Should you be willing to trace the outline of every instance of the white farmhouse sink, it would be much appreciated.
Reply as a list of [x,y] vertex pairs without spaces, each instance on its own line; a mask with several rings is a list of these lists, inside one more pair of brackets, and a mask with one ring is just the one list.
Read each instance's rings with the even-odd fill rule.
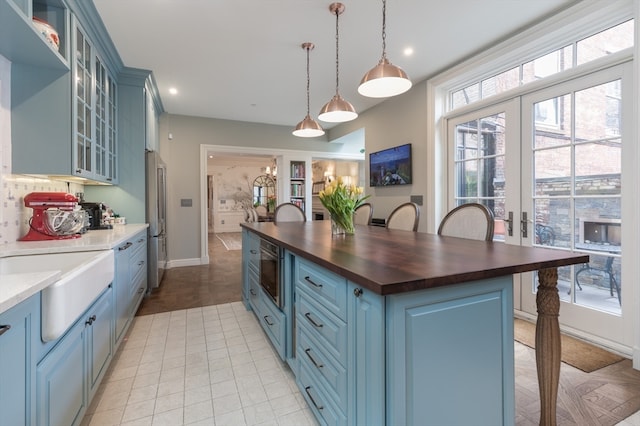
[[114,256],[112,250],[97,251],[58,253],[0,258],[0,274],[11,274],[30,273],[46,271],[61,271],[60,279],[42,290],[41,307],[42,341],[48,341],[55,340],[63,334],[114,279]]

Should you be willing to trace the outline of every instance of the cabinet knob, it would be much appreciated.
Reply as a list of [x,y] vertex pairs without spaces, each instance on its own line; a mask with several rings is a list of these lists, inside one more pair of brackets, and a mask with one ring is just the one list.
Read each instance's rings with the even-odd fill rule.
[[88,318],[88,320],[84,323],[87,325],[92,325],[96,320],[96,315],[92,315],[92,316]]
[[11,329],[11,325],[3,325],[1,326],[0,327],[0,336],[6,332],[10,329]]
[[355,290],[354,288],[354,293],[355,297],[359,297],[363,294],[363,290],[360,288],[356,288]]

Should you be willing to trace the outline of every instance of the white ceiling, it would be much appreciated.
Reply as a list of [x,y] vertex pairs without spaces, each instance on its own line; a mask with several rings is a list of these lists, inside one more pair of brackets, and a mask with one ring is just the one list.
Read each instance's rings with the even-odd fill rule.
[[[93,0],[125,65],[153,71],[165,109],[168,113],[293,126],[306,115],[306,53],[299,45],[308,40],[316,45],[310,56],[311,82],[311,116],[316,118],[320,109],[335,94],[335,16],[329,10],[330,1],[308,0]],[[415,84],[539,21],[548,15],[577,2],[570,0],[387,0],[387,56],[391,62],[403,68]],[[382,0],[344,0],[345,11],[340,17],[340,94],[361,112],[381,101],[363,97],[357,93],[357,86],[364,73],[377,64],[382,52]],[[407,46],[415,51],[409,58],[402,53]],[[175,97],[169,94],[170,86],[180,91]],[[321,123],[326,128],[332,127],[327,123]]]

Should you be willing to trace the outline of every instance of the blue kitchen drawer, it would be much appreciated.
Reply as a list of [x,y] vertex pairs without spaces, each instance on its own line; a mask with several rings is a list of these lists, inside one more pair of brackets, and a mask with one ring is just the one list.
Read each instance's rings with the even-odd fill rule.
[[314,299],[324,306],[331,312],[341,319],[346,320],[347,279],[297,256],[294,269],[295,273],[294,279],[297,287],[305,290],[314,295]]
[[304,327],[312,337],[318,341],[328,353],[336,359],[342,366],[346,366],[347,358],[347,339],[348,335],[346,323],[334,315],[325,307],[316,302],[303,291],[297,292],[296,318],[298,327]]
[[344,413],[338,408],[332,404],[331,400],[326,391],[317,379],[309,371],[305,364],[301,364],[297,378],[297,383],[302,394],[314,414],[321,425],[335,426],[342,425],[347,425],[347,419]]
[[260,299],[259,308],[256,312],[259,321],[275,348],[282,360],[285,360],[286,336],[285,338],[286,320],[285,315],[277,308],[265,294],[261,294]]
[[328,395],[332,400],[342,411],[346,412],[348,406],[347,401],[347,373],[345,368],[330,355],[324,351],[322,345],[309,336],[305,327],[300,327],[297,339],[297,353],[301,364],[305,365],[314,379],[322,382],[326,389]]

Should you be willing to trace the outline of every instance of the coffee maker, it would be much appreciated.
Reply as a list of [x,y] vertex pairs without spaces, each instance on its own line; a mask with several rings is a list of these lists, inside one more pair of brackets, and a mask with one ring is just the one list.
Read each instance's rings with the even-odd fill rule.
[[106,211],[106,207],[103,203],[97,202],[82,202],[79,203],[82,208],[88,212],[89,218],[89,230],[112,229],[112,225],[103,223],[103,216]]

